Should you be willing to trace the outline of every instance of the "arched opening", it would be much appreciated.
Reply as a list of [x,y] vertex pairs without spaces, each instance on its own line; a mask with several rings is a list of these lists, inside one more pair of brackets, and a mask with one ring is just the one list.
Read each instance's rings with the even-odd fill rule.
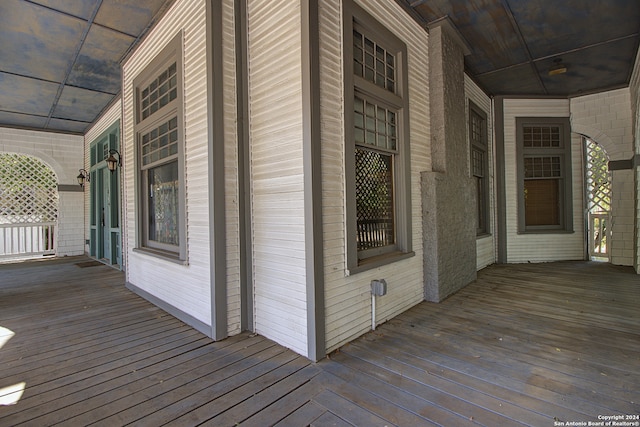
[[55,254],[58,210],[58,200],[57,177],[54,171],[46,164],[37,158],[23,154],[9,153],[0,153],[0,260],[29,258]]
[[603,147],[589,138],[584,138],[586,158],[586,188],[588,239],[589,256],[591,260],[610,261],[611,231],[611,174],[608,168],[609,157]]

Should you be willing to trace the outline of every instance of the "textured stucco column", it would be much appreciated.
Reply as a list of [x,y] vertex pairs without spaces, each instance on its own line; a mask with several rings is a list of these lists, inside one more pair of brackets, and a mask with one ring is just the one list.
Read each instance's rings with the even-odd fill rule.
[[430,68],[429,73],[433,171],[422,173],[422,187],[424,231],[425,300],[438,302],[465,286],[476,278],[476,196],[469,172],[469,147],[466,137],[466,125],[464,82],[464,57],[463,48],[448,25],[430,28],[429,49]]

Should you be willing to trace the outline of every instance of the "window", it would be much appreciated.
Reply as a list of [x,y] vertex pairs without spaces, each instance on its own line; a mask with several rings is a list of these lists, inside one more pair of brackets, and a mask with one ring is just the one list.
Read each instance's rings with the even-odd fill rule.
[[519,170],[519,228],[520,232],[559,231],[572,231],[571,162],[569,123],[567,118],[516,118]]
[[475,183],[477,197],[476,218],[476,228],[478,236],[490,233],[489,226],[489,187],[488,164],[488,146],[487,139],[486,114],[471,101],[469,103],[469,133],[471,152],[471,170]]
[[345,72],[345,91],[346,131],[347,139],[345,160],[347,173],[347,232],[350,237],[348,243],[348,265],[351,272],[393,261],[411,252],[409,211],[410,207],[409,174],[408,113],[406,47],[401,41],[359,7],[350,2],[345,2],[345,64],[352,64]]
[[170,258],[186,260],[186,233],[184,207],[184,190],[181,94],[181,37],[177,36],[167,47],[141,74],[134,82],[136,109],[136,122],[135,126],[137,157],[139,173],[138,180],[140,214],[139,219],[139,247]]

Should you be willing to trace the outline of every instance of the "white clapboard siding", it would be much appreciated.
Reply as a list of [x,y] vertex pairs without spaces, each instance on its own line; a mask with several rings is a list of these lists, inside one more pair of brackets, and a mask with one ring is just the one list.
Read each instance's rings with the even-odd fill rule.
[[326,343],[328,352],[371,329],[371,305],[370,282],[374,279],[386,279],[388,286],[388,295],[376,299],[377,323],[382,323],[423,300],[423,257],[420,171],[430,170],[430,137],[428,59],[428,34],[411,20],[395,2],[381,1],[358,1],[357,3],[406,43],[408,51],[411,157],[412,234],[414,257],[372,270],[348,276],[346,265],[345,194],[345,173],[344,169],[345,143],[343,92],[342,27],[342,7],[340,0],[320,1],[320,48],[322,171],[322,183],[324,262],[326,327]]
[[[183,46],[183,75],[184,149],[188,265],[176,264],[132,250],[136,247],[136,195],[135,180],[136,168],[133,161],[125,164],[125,233],[127,245],[127,281],[205,324],[211,324],[210,214],[209,209],[210,190],[208,185],[209,167],[206,54],[206,2],[199,0],[185,0],[174,4],[123,66],[124,139],[123,143],[124,157],[134,160],[135,140],[133,129],[133,81],[169,42],[178,34],[182,34]],[[227,235],[232,267],[228,268],[227,275],[234,282],[229,284],[229,328],[230,332],[238,333],[240,317],[238,258],[238,235],[237,192],[237,164],[235,118],[235,95],[225,96],[225,153],[230,156],[224,160],[231,178],[225,180],[230,198],[226,207],[229,222]],[[233,1],[225,0],[223,4],[224,72],[225,95],[235,93],[235,74],[233,28]]]
[[518,234],[518,212],[516,140],[516,117],[569,117],[569,100],[557,99],[506,99],[504,103],[505,172],[506,208],[507,243],[507,262],[538,262],[584,259],[583,190],[582,152],[580,138],[573,136],[571,140],[571,144],[573,191],[573,233],[525,234]]
[[308,354],[307,335],[306,280],[302,132],[302,115],[301,10],[299,0],[259,1],[248,1],[249,112],[251,200],[254,304],[254,321],[255,331],[304,355]]
[[[89,171],[91,166],[90,161],[90,145],[122,117],[122,104],[121,99],[119,96],[112,104],[92,126],[84,135],[84,159],[83,168]],[[84,240],[90,240],[90,191],[86,190],[84,192]],[[85,245],[85,252],[90,249]],[[123,152],[120,148],[118,151]],[[123,163],[126,160],[122,159]]]
[[[480,238],[476,240],[476,266],[478,270],[483,268],[496,262],[496,223],[495,172],[495,164],[493,130],[492,109],[491,100],[473,80],[466,73],[464,77],[465,93],[467,99],[466,106],[466,116],[468,121],[469,113],[469,99],[485,112],[487,119],[486,123],[487,127],[488,149],[489,166],[488,170],[489,188],[489,235]],[[469,127],[467,123],[466,131],[467,133],[467,139],[469,142]]]

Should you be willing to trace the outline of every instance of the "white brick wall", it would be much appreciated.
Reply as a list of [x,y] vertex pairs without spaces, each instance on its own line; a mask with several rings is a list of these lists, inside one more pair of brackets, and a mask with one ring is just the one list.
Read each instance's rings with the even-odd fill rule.
[[67,256],[82,255],[84,251],[84,212],[83,208],[84,200],[84,192],[59,192],[58,224],[56,256]]
[[[0,152],[25,154],[38,158],[50,167],[56,174],[59,185],[78,185],[76,177],[79,169],[84,167],[84,138],[80,136],[56,133],[4,128],[0,128]],[[84,252],[84,233],[83,229],[84,217],[84,192],[59,192],[58,227],[56,234],[57,247],[56,256],[79,255]]]
[[[629,88],[625,88],[571,99],[571,123],[573,132],[587,137],[598,143],[605,149],[611,160],[629,160],[634,154],[633,122],[631,108],[631,92]],[[630,170],[621,170],[612,172],[611,235],[610,249],[611,253],[611,263],[621,265],[634,265],[634,219],[635,215],[634,200],[634,173]]]
[[570,105],[572,132],[587,136],[604,147],[612,160],[629,159],[633,154],[633,134],[630,90],[627,88],[573,98]]

